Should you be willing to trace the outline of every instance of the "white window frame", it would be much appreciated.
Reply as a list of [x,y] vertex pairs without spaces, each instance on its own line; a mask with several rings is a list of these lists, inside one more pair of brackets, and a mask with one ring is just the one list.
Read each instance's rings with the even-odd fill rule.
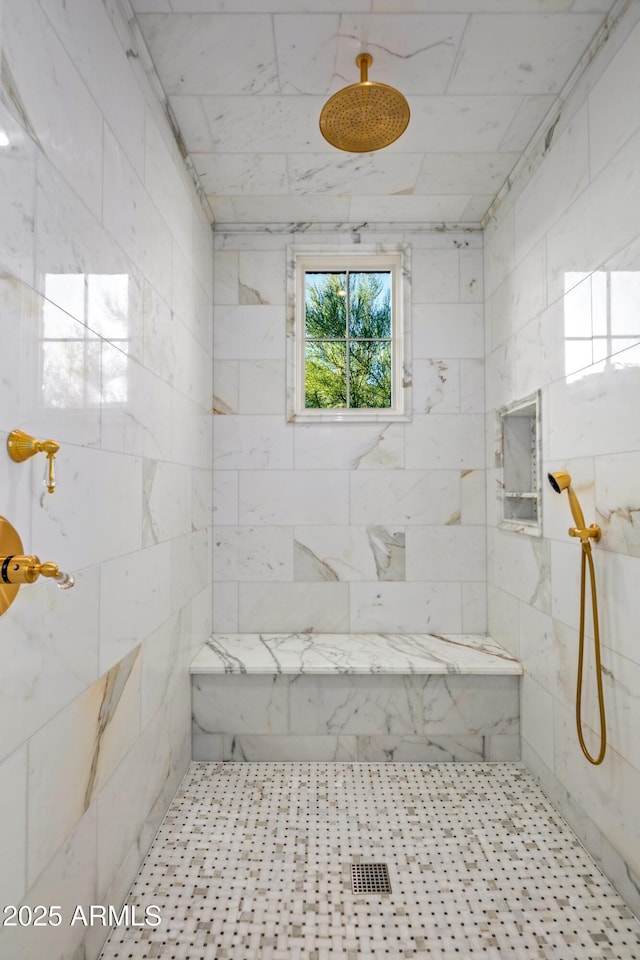
[[[288,259],[289,266],[287,360],[288,375],[287,390],[287,420],[298,422],[386,422],[411,419],[410,335],[409,322],[410,310],[408,275],[408,248],[402,245],[389,252],[380,252],[379,248],[316,250],[289,248]],[[391,290],[392,406],[388,408],[305,408],[305,272],[342,272],[346,271],[391,271]]]

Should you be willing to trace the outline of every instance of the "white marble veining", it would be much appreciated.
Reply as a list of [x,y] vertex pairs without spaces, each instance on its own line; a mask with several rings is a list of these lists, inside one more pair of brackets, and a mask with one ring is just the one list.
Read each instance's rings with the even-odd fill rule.
[[[485,632],[486,609],[482,588],[485,561],[479,529],[472,532],[473,549],[466,552],[452,527],[484,525],[484,379],[480,266],[483,241],[477,232],[443,234],[339,225],[324,233],[314,224],[303,223],[280,232],[218,232],[215,236],[217,276],[215,316],[214,423],[216,579],[214,615],[215,631],[358,633]],[[283,423],[281,402],[285,392],[285,371],[279,361],[286,337],[281,282],[293,245],[314,250],[411,249],[410,283],[404,305],[413,326],[423,324],[412,340],[422,353],[410,380],[412,423]],[[232,555],[232,540],[242,543],[240,560]],[[260,341],[266,324],[271,331],[267,346]],[[445,543],[446,564],[437,560]],[[263,350],[264,359],[258,362],[252,354]]]
[[519,663],[489,638],[480,636],[386,635],[214,635],[192,662],[193,752],[197,759],[244,761],[251,759],[317,760],[326,757],[338,761],[408,758],[453,760],[519,758]]
[[214,634],[192,661],[191,674],[283,674],[290,675],[323,674],[443,674],[516,675],[522,672],[520,664],[490,637],[467,635],[437,636],[433,635],[319,634]]
[[[520,173],[503,197],[486,229],[487,412],[490,419],[494,409],[540,389],[542,404],[542,471],[569,471],[587,521],[602,525],[602,538],[593,548],[598,597],[608,748],[603,764],[593,768],[581,754],[575,727],[575,691],[580,615],[580,550],[566,532],[572,521],[566,496],[558,497],[543,480],[543,536],[536,544],[493,528],[488,531],[489,625],[494,636],[519,655],[523,663],[522,712],[523,759],[634,909],[640,908],[637,880],[640,864],[637,804],[640,761],[634,738],[639,697],[637,475],[640,438],[636,413],[640,370],[638,323],[639,286],[637,195],[636,169],[640,156],[640,119],[635,98],[629,96],[640,46],[640,8],[630,4],[618,26],[568,98],[556,125],[541,131],[530,146]],[[583,703],[586,741],[593,748],[599,742],[591,618],[588,614]],[[494,524],[492,472],[487,494],[489,524]]]
[[[535,131],[561,93],[572,71],[592,44],[594,48],[611,2],[530,4],[462,3],[446,4],[359,2],[344,11],[332,0],[306,0],[303,10],[290,0],[276,7],[260,4],[194,3],[141,0],[133,5],[152,60],[218,223],[289,223],[327,220],[479,223]],[[398,87],[408,99],[412,118],[405,133],[385,151],[348,155],[331,147],[319,133],[318,116],[328,96],[360,79],[354,58],[366,47],[374,57],[368,79]]]
[[[119,4],[80,0],[59,3],[7,0],[0,4],[3,70],[0,118],[0,192],[4,229],[0,291],[0,437],[3,445],[14,427],[58,442],[56,492],[50,496],[42,488],[44,456],[20,465],[1,458],[2,514],[19,530],[26,552],[57,563],[76,577],[75,589],[64,593],[45,580],[23,587],[0,623],[5,661],[0,682],[0,780],[5,807],[1,904],[59,904],[69,919],[76,904],[121,903],[188,761],[190,749],[188,662],[211,630],[210,528],[211,524],[211,228]],[[98,956],[106,930],[65,923],[59,928],[0,928],[0,955],[17,958]]]

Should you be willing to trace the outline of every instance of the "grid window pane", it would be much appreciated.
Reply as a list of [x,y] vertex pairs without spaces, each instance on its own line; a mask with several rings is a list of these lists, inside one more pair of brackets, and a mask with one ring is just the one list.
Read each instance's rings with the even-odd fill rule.
[[350,341],[349,381],[349,403],[351,408],[389,408],[392,404],[392,388],[391,343],[382,341]]
[[347,357],[345,341],[308,341],[305,347],[305,408],[343,408],[347,406],[346,390],[347,386]]
[[307,272],[305,276],[305,335],[309,338],[346,338],[347,301],[347,273]]
[[390,409],[393,401],[392,376],[392,347],[391,270],[304,271],[305,304],[305,408]]
[[353,338],[389,338],[391,334],[391,309],[390,305],[391,275],[389,271],[381,272],[368,271],[349,273],[349,335]]

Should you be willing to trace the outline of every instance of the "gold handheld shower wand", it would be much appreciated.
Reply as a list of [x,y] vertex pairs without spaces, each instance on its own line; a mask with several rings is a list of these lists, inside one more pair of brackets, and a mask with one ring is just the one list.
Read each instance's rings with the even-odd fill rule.
[[[566,489],[575,526],[568,530],[569,535],[581,539],[581,585],[579,647],[576,700],[576,722],[579,741],[582,751],[590,763],[598,765],[603,761],[606,750],[606,725],[601,663],[596,581],[590,540],[599,541],[601,536],[601,528],[596,524],[586,526],[582,510],[576,495],[572,488],[570,475],[566,472],[548,473],[549,482],[557,494]],[[587,563],[589,567],[592,603],[597,691],[600,725],[600,750],[597,757],[593,757],[587,749],[582,730],[581,706],[584,660],[586,569]]]

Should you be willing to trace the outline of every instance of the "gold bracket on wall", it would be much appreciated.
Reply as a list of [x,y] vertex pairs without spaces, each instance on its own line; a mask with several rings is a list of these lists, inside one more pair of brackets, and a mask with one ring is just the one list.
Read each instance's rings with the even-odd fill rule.
[[16,428],[10,434],[7,440],[7,447],[10,458],[16,462],[22,462],[41,452],[46,452],[47,463],[43,482],[49,493],[53,493],[56,485],[54,470],[54,462],[55,456],[59,449],[59,444],[53,440],[39,440]]
[[33,583],[41,576],[53,579],[61,589],[69,589],[75,585],[74,577],[59,570],[56,564],[48,561],[41,563],[38,557],[33,555],[24,555],[22,542],[15,528],[4,518],[0,516],[0,616],[11,606],[21,585]]

